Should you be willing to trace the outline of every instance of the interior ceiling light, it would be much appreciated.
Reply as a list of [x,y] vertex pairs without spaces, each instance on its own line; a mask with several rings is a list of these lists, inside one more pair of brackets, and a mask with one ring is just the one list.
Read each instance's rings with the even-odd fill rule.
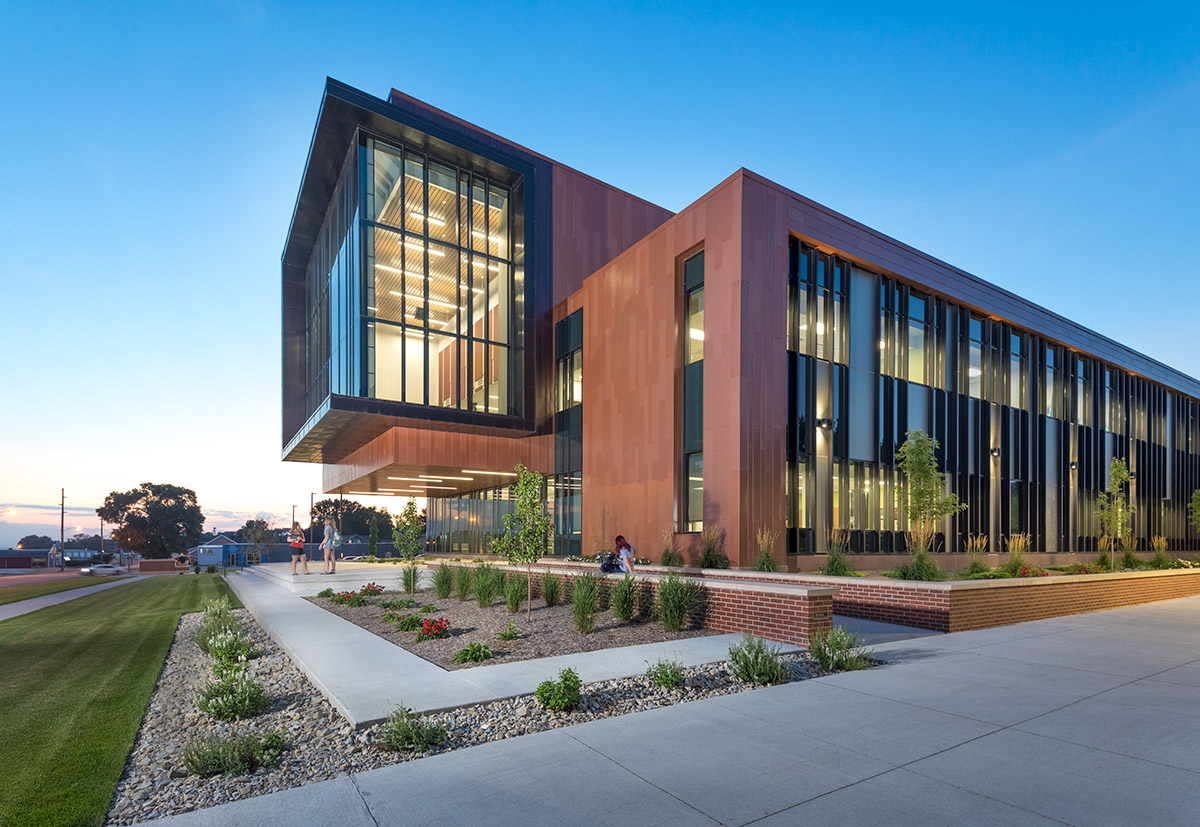
[[968,372],[970,377],[976,377],[981,376],[982,372],[980,368],[970,367]]
[[409,214],[412,217],[420,219],[424,219],[438,226],[445,226],[446,222],[444,220],[436,218],[432,216],[426,216],[419,212],[414,211]]
[[704,341],[704,331],[700,329],[692,328],[690,330],[690,337],[695,340]]
[[415,484],[414,487],[435,490],[457,490],[457,486],[441,486],[431,485]]
[[[416,250],[425,251],[425,246],[418,242],[405,240],[404,245]],[[432,247],[429,247],[428,254],[440,257],[445,257],[445,252]]]
[[424,479],[418,478],[396,477],[387,477],[387,479],[397,481],[423,482],[427,481]]
[[513,477],[519,476],[513,472],[502,472],[488,471],[465,469],[461,469],[461,472],[465,474],[472,474],[489,475]]
[[434,477],[423,475],[418,475],[426,479],[439,481],[444,480],[459,480],[472,481],[473,477],[446,476]]

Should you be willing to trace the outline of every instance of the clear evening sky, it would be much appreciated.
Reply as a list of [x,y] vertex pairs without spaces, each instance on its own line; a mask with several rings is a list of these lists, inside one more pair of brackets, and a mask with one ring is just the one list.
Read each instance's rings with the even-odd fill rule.
[[33,531],[57,536],[59,488],[68,489],[67,533],[99,530],[93,510],[108,492],[152,480],[195,488],[211,527],[230,528],[261,512],[281,523],[320,486],[319,466],[280,463],[279,259],[327,74],[383,98],[392,86],[667,208],[678,211],[742,165],[1194,376],[1200,375],[1193,317],[1200,302],[1200,7],[1194,3],[1004,4],[989,12],[974,4],[657,3],[653,4],[255,3],[0,3],[0,240],[0,344],[4,358],[0,419],[0,548]]

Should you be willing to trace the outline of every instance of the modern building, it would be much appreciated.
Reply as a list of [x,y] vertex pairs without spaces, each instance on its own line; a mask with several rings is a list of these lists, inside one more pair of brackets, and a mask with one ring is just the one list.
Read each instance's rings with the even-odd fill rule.
[[1007,534],[1028,532],[1036,551],[1092,551],[1099,538],[1096,504],[1114,456],[1129,461],[1136,537],[1166,536],[1175,548],[1194,545],[1184,503],[1200,483],[1200,381],[741,168],[676,215],[395,91],[384,101],[330,79],[325,90],[283,256],[283,459],[323,463],[325,492],[429,496],[428,535],[437,551],[484,552],[509,505],[508,488],[517,462],[547,475],[557,554],[596,551],[622,532],[641,553],[656,558],[664,530],[693,550],[703,526],[719,528],[734,565],[752,562],[759,527],[780,530],[792,564],[825,548],[829,528],[845,528],[859,553],[903,551],[906,525],[895,452],[910,429],[933,434],[952,489],[969,507],[942,525],[941,548],[958,551],[967,535],[987,534],[995,551]]

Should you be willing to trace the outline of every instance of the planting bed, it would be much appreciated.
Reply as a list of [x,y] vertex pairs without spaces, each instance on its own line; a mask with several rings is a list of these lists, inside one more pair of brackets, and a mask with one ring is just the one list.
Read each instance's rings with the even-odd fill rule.
[[[445,739],[424,753],[389,751],[378,744],[379,726],[356,732],[337,713],[245,611],[238,611],[246,633],[263,655],[251,662],[253,674],[273,699],[266,711],[248,720],[223,723],[198,712],[194,693],[211,674],[211,661],[193,641],[200,617],[196,612],[182,618],[105,821],[109,825],[126,825],[212,806],[488,742],[679,703],[755,689],[733,676],[724,662],[682,669],[683,683],[676,689],[655,688],[644,675],[583,685],[580,709],[556,714],[543,709],[532,695],[464,707],[427,717],[428,722],[445,730]],[[241,735],[272,730],[282,731],[290,745],[276,764],[242,775],[206,778],[189,775],[183,767],[183,749],[188,740],[206,733]],[[820,676],[817,665],[802,653],[782,657],[789,682]],[[489,610],[505,621],[508,613],[501,606]]]
[[[453,596],[438,600],[431,589],[425,589],[414,595],[389,590],[381,596],[369,598],[373,605],[362,607],[348,607],[320,597],[309,597],[310,601],[407,650],[448,670],[634,645],[660,642],[716,634],[712,629],[694,628],[675,633],[666,633],[661,623],[642,615],[629,622],[618,621],[610,609],[595,613],[595,631],[585,635],[575,630],[570,605],[547,607],[540,597],[534,597],[530,622],[526,622],[524,605],[519,614],[510,614],[502,598],[497,598],[490,607],[480,608],[473,598],[461,602]],[[384,619],[385,610],[374,605],[377,601],[412,597],[421,605],[437,605],[437,612],[417,615],[423,618],[445,618],[450,624],[450,638],[416,641],[417,633],[398,631]],[[494,656],[480,663],[457,664],[452,660],[458,651],[474,641],[490,646]],[[499,640],[495,635],[505,627],[511,619],[523,638],[510,641]],[[394,610],[406,615],[417,613],[415,609]]]

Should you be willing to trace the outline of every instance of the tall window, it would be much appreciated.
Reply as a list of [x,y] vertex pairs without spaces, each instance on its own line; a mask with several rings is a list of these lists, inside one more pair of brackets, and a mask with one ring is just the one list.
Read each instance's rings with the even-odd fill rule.
[[417,404],[502,414],[513,413],[510,375],[514,299],[523,289],[523,276],[514,262],[512,197],[509,189],[496,182],[415,151],[370,139],[365,146],[364,180],[366,216],[364,242],[368,368],[368,396]]
[[684,494],[683,523],[685,531],[700,531],[703,527],[703,367],[704,325],[704,254],[703,250],[684,261],[684,316],[683,427],[683,454]]
[[1009,402],[1010,406],[1018,408],[1022,406],[1022,396],[1024,385],[1022,378],[1022,362],[1024,351],[1023,337],[1014,333],[1010,335],[1009,358]]
[[983,325],[980,319],[972,317],[969,322],[968,388],[969,395],[974,398],[982,398],[983,366],[982,362],[983,348]]
[[926,366],[926,300],[913,293],[909,296],[908,349],[908,381],[924,384],[928,384]]
[[1055,348],[1047,345],[1046,352],[1044,385],[1043,390],[1045,406],[1045,415],[1052,418],[1058,415],[1056,374],[1057,376],[1056,352]]
[[550,479],[550,503],[554,521],[555,554],[570,555],[581,553],[582,506],[582,356],[583,312],[581,308],[558,323],[555,329],[556,374],[555,439],[555,476]]

